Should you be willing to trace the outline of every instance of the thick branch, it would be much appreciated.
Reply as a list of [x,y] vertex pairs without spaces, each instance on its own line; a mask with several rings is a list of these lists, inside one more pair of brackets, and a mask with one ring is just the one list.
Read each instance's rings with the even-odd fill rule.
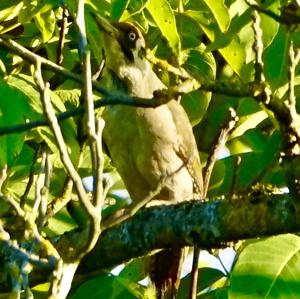
[[222,247],[228,242],[244,239],[300,231],[300,205],[295,207],[295,202],[288,195],[272,196],[263,196],[253,199],[241,199],[234,201],[216,201],[209,203],[192,202],[171,206],[154,207],[143,210],[131,219],[115,227],[103,232],[96,247],[82,262],[81,271],[88,271],[113,266],[132,258],[145,255],[154,249],[174,246],[197,245],[201,248],[211,248]]
[[[131,219],[117,226],[103,232],[95,248],[82,262],[81,271],[90,271],[102,268],[111,267],[134,257],[142,256],[155,249],[173,246],[198,245],[202,248],[211,248],[223,246],[227,242],[243,239],[298,231],[300,230],[300,214],[299,207],[294,205],[290,197],[282,195],[281,196],[265,197],[250,200],[239,200],[234,202],[222,201],[217,201],[210,203],[193,202],[172,206],[155,207],[143,210]],[[76,243],[76,235],[72,234],[67,237],[72,238]],[[61,240],[59,246],[65,246],[65,240]]]
[[[218,200],[210,203],[190,202],[172,206],[165,206],[148,208],[139,212],[132,218],[118,225],[108,229],[102,233],[94,249],[83,259],[79,269],[80,273],[85,273],[100,269],[109,268],[136,257],[142,256],[147,254],[155,249],[174,246],[187,246],[197,245],[201,248],[214,248],[223,247],[229,242],[245,239],[300,231],[300,201],[293,199],[288,195],[260,195],[244,199],[240,198],[234,201]],[[59,251],[69,248],[75,247],[78,242],[78,232],[74,231],[68,233],[57,242],[56,246]],[[30,278],[33,284],[47,280],[47,273],[41,269],[35,269]]]

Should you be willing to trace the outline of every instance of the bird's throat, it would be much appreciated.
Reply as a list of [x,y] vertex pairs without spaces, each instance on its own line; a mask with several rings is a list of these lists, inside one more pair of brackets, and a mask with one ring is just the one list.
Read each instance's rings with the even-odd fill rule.
[[145,59],[141,59],[140,57],[136,56],[132,64],[122,65],[119,67],[117,76],[127,85],[128,91],[130,95],[142,98],[152,98],[154,91],[159,90],[165,89],[166,87],[160,80],[152,69],[150,63]]

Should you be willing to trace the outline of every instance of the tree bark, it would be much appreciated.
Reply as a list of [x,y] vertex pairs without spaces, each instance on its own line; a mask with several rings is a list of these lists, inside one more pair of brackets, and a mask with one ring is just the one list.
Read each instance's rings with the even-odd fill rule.
[[[196,201],[186,202],[177,205],[152,207],[142,210],[130,219],[113,227],[103,231],[95,247],[82,261],[77,272],[83,274],[110,268],[134,258],[145,255],[156,249],[183,246],[192,246],[196,245],[203,249],[218,248],[227,246],[229,242],[251,238],[262,237],[285,233],[291,233],[300,231],[300,200],[285,195],[259,195],[233,200],[218,200],[205,203],[201,203]],[[57,250],[62,250],[67,246],[75,246],[78,241],[78,232],[72,231],[65,234],[56,244]],[[47,281],[48,277],[52,272],[48,269],[39,269],[35,268],[30,275],[31,285]]]
[[255,197],[241,198],[234,201],[222,200],[217,200],[209,203],[191,202],[170,206],[152,207],[141,211],[131,219],[103,232],[96,246],[91,253],[84,258],[79,268],[80,272],[91,271],[102,268],[109,268],[135,257],[143,256],[155,249],[183,246],[192,246],[196,245],[203,249],[217,248],[226,246],[230,242],[246,239],[300,231],[300,199],[298,203],[287,195],[260,195]]

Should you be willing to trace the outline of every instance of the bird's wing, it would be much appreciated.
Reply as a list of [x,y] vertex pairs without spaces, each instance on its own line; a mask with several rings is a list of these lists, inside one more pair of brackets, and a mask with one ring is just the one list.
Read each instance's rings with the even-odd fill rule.
[[169,110],[171,111],[175,125],[176,125],[179,145],[179,150],[177,154],[182,159],[186,166],[193,180],[195,187],[195,192],[201,199],[203,194],[203,184],[202,169],[198,150],[196,142],[189,119],[183,107],[177,102],[177,101],[173,100],[168,103]]

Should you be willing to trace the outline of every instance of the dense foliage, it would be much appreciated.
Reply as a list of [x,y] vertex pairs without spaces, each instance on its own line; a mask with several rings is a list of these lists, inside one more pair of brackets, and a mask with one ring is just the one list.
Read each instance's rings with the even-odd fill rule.
[[[87,131],[87,116],[83,114],[88,105],[80,90],[87,90],[89,53],[92,67],[95,104],[102,96],[108,100],[119,96],[101,89],[101,75],[96,76],[104,59],[95,15],[100,14],[113,21],[131,21],[145,32],[149,49],[160,61],[154,61],[154,68],[167,86],[174,86],[192,78],[198,81],[189,92],[181,96],[181,101],[193,125],[204,169],[204,177],[209,171],[209,166],[213,166],[207,194],[208,204],[216,199],[235,201],[259,200],[260,196],[274,196],[285,193],[299,200],[300,156],[300,120],[298,114],[300,99],[300,8],[299,1],[279,0],[254,1],[250,0],[85,0],[85,14],[86,38],[77,0],[47,0],[41,1],[11,0],[0,2],[0,202],[0,293],[11,298],[28,297],[45,298],[49,287],[55,297],[55,285],[68,289],[61,281],[64,274],[40,277],[38,271],[60,270],[67,271],[67,265],[75,271],[81,259],[93,249],[100,233],[100,209],[105,216],[128,203],[121,181],[106,155],[98,152],[101,147]],[[298,298],[300,293],[300,238],[296,235],[289,234],[234,243],[237,254],[233,269],[216,269],[206,261],[200,262],[198,289],[201,298]],[[108,270],[92,277],[87,275],[76,279],[69,298],[153,298],[153,290],[138,283],[144,278],[141,259],[135,259],[126,265],[120,273],[112,274]],[[98,184],[101,200],[95,194],[86,194],[79,180],[103,169],[110,177],[104,177],[104,188]],[[55,114],[61,119],[60,126],[65,147],[63,152],[46,110],[50,97]],[[189,275],[186,275],[179,293],[179,298],[187,298]],[[252,236],[251,229],[240,224],[245,236]],[[100,117],[102,108],[96,108],[96,116]],[[72,255],[70,242],[77,253]],[[86,196],[94,199],[87,203]],[[101,129],[95,132],[101,137]],[[264,236],[263,228],[258,236]]]

